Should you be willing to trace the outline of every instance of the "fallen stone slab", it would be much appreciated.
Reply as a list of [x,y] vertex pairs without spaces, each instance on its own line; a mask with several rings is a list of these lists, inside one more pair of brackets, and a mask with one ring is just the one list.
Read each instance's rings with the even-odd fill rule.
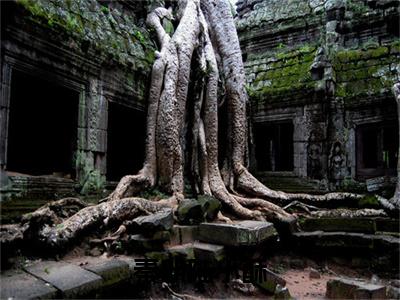
[[225,254],[224,247],[220,245],[208,244],[209,243],[194,242],[193,247],[194,255],[197,260],[211,263],[215,262],[219,262],[223,260],[225,256]]
[[359,280],[340,278],[336,278],[328,281],[327,286],[326,297],[336,299],[386,299],[386,287],[384,286],[369,283]]
[[43,261],[25,269],[27,272],[49,283],[61,291],[63,298],[75,298],[82,297],[93,294],[100,289],[103,283],[103,279],[99,276],[78,266],[71,264],[61,262],[49,261]]
[[57,289],[49,284],[21,270],[17,271],[7,271],[1,274],[0,277],[1,286],[0,291],[0,298],[3,299],[50,299],[59,298]]
[[307,231],[315,231],[336,232],[334,231],[349,232],[373,233],[376,231],[376,227],[375,220],[371,218],[344,218],[339,217],[335,218],[334,217],[328,218],[307,218],[301,221],[301,226],[302,230]]
[[103,283],[103,288],[109,286],[120,283],[130,278],[130,272],[128,263],[120,260],[115,259],[111,259],[97,263],[95,263],[84,266],[85,269],[98,275],[102,277],[104,282]]
[[257,221],[241,221],[234,224],[210,223],[202,223],[199,227],[199,240],[204,242],[230,246],[252,246],[260,244],[269,239],[277,236],[277,233],[272,223]]
[[167,231],[171,229],[174,223],[173,210],[171,209],[165,209],[159,212],[145,216],[141,216],[136,218],[130,222],[128,226],[132,226],[134,231],[135,230],[141,233],[146,234],[152,234],[158,231]]
[[254,279],[257,286],[270,293],[274,293],[276,289],[277,285],[279,285],[283,287],[286,285],[286,281],[281,277],[267,268],[256,268],[255,270]]

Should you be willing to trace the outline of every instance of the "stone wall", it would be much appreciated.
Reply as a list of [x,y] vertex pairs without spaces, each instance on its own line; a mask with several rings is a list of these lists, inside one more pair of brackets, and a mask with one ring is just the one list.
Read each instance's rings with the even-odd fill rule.
[[[147,2],[122,1],[18,0],[2,2],[2,35],[1,68],[2,72],[1,93],[0,139],[1,195],[18,194],[24,198],[28,193],[26,186],[32,185],[28,182],[39,180],[32,177],[21,178],[7,175],[7,150],[11,80],[13,71],[23,72],[68,88],[79,93],[79,112],[77,129],[77,148],[74,155],[75,159],[76,178],[70,186],[71,193],[79,192],[86,193],[104,188],[107,162],[107,146],[108,102],[114,102],[132,108],[144,115],[147,86],[154,55],[155,46],[144,23]],[[55,191],[49,185],[50,197]],[[72,180],[66,179],[63,184]],[[27,182],[22,185],[18,182]]]
[[[294,169],[285,176],[293,176],[304,179],[305,183],[315,183],[315,187],[320,190],[365,188],[365,178],[361,178],[357,172],[357,127],[366,124],[377,125],[396,120],[395,100],[390,90],[394,83],[399,80],[399,1],[327,0],[239,0],[237,4],[238,13],[236,19],[246,69],[248,90],[251,100],[255,125],[288,121],[293,123]],[[266,174],[266,181],[271,174]]]

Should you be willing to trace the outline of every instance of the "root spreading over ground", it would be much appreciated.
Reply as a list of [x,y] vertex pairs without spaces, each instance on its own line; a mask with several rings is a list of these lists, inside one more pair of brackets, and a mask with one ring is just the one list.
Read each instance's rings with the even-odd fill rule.
[[[241,219],[267,220],[277,223],[293,224],[297,219],[281,207],[296,201],[307,205],[324,206],[329,202],[341,203],[362,199],[362,195],[347,193],[331,193],[324,195],[292,194],[271,190],[258,181],[247,169],[249,137],[249,102],[245,87],[245,77],[241,51],[229,0],[179,0],[167,9],[161,6],[153,8],[147,18],[147,24],[156,33],[159,46],[152,70],[148,103],[146,153],[143,167],[137,174],[124,176],[106,202],[84,208],[60,222],[55,221],[58,217],[52,212],[43,210],[37,216],[51,215],[46,222],[57,226],[41,226],[39,237],[49,244],[59,245],[70,241],[99,223],[122,222],[142,214],[151,214],[166,207],[175,207],[184,197],[185,183],[189,182],[193,193],[213,196],[221,202],[224,210]],[[157,202],[135,198],[140,192],[155,186],[170,194],[171,198]],[[397,209],[395,201],[378,198],[383,207],[389,210]],[[218,118],[221,107],[225,107],[227,116],[222,123]],[[173,32],[164,29],[165,24],[175,24]],[[227,133],[222,140],[219,132],[222,127]],[[395,91],[399,103],[399,86]],[[400,188],[393,199],[399,199]],[[230,221],[220,214],[220,220]],[[25,225],[33,223],[26,220]],[[223,151],[218,148],[223,144]]]

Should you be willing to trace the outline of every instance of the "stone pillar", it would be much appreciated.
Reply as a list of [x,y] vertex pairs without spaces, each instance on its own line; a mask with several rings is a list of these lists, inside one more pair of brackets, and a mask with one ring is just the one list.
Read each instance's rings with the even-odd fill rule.
[[400,200],[400,81],[393,86],[393,90],[394,94],[397,104],[398,112],[399,132],[399,143],[398,156],[397,175],[397,184],[395,193],[393,197],[393,200],[397,201],[399,204]]
[[1,88],[0,93],[0,190],[6,189],[10,184],[8,177],[5,172],[5,170],[7,163],[7,153],[8,131],[8,124],[10,101],[11,79],[12,74],[12,70],[10,65],[4,62],[1,69],[2,78],[0,88]]
[[107,136],[107,112],[108,108],[107,101],[103,94],[102,82],[97,79],[91,78],[80,97],[79,123],[78,134],[78,149],[76,157],[76,164],[78,179],[82,189],[82,193],[87,193],[101,189],[105,182],[106,166]]

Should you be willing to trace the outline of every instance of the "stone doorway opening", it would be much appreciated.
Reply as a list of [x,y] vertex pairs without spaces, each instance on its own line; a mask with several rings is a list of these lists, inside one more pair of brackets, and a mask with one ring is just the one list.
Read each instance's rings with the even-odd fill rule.
[[[145,145],[146,123],[146,116],[144,112],[110,101],[108,109],[107,166],[107,180],[112,181],[117,181],[125,175],[137,173],[143,165]],[[126,132],[130,132],[127,137]]]
[[363,125],[358,127],[356,131],[357,137],[357,176],[360,178],[368,178],[386,175],[395,176],[396,174],[397,158],[399,154],[398,151],[398,130],[396,122],[389,122]]
[[77,131],[79,96],[78,92],[17,70],[13,70],[11,82],[10,108],[8,129],[7,168],[9,175],[49,175],[66,178],[75,178],[74,154],[77,148]]
[[256,124],[254,132],[255,136],[256,149],[255,153],[257,162],[257,171],[293,171],[294,166],[293,163],[293,136],[294,130],[292,122],[280,122],[278,123],[274,123]]

